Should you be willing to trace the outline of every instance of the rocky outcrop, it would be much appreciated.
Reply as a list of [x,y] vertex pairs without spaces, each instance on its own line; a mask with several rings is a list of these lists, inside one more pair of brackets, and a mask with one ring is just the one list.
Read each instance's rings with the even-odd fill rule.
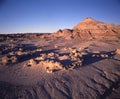
[[120,37],[120,26],[118,25],[113,24],[109,24],[102,22],[96,20],[92,18],[87,18],[81,22],[75,26],[74,25],[73,29],[69,29],[59,30],[57,32],[53,33],[54,36],[57,37],[55,36],[60,37],[62,37],[66,39],[72,39],[76,38],[85,39],[108,39],[106,38],[117,39],[115,38],[119,39]]
[[70,39],[74,36],[72,34],[73,30],[69,29],[64,29],[62,30],[60,29],[56,32],[52,34],[56,37],[64,37],[66,39]]
[[119,55],[120,55],[120,49],[116,49],[115,53]]

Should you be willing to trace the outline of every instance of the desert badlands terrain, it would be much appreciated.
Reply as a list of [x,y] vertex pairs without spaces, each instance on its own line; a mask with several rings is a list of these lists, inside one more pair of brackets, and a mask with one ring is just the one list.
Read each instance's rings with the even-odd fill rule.
[[35,33],[29,34],[30,33],[24,34],[1,34],[0,37],[0,99],[119,99],[120,97],[120,25],[110,24],[98,21],[92,18],[87,18],[75,26],[71,29],[65,29],[61,30],[61,29],[56,32],[52,33],[40,34]]

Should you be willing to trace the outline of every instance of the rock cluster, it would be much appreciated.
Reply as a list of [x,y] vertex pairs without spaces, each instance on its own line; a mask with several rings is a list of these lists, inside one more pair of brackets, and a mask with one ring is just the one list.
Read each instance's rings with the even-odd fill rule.
[[[62,56],[57,53],[53,52],[46,54],[47,53],[40,54],[40,56],[38,57],[33,60],[33,59],[29,61],[27,65],[30,66],[37,64],[43,65],[45,68],[47,73],[50,73],[61,70],[69,69],[71,70],[79,67],[83,65],[83,60],[84,62],[83,56],[86,55],[83,51],[75,49],[69,48],[68,47],[69,53],[65,55],[62,55]],[[72,62],[70,63],[63,64],[60,62],[64,61],[65,59],[66,61],[69,60]]]
[[107,54],[95,53],[94,54],[93,52],[92,57],[97,58],[108,58],[110,56]]
[[56,53],[52,52],[48,54],[45,53],[41,54],[40,55],[40,56],[33,59],[31,59],[27,62],[26,66],[30,67],[33,66],[37,66],[35,65],[39,66],[40,64],[44,69],[45,67],[46,72],[48,73],[52,73],[56,71],[58,71],[64,69],[62,64],[59,62],[54,60],[55,56],[54,58],[55,54]]
[[[40,56],[34,59],[30,59],[27,64],[28,68],[29,67],[39,64],[37,65],[42,65],[45,69],[47,73],[51,73],[56,71],[68,69],[74,69],[83,65],[83,60],[84,60],[83,58],[84,54],[82,53],[83,52],[76,49],[70,49],[70,52],[68,54],[64,55],[62,55],[62,56],[57,53],[53,52],[46,54],[47,53],[40,54]],[[71,60],[71,61],[70,65],[69,63],[67,64],[62,64],[61,62],[65,60]]]
[[[44,68],[47,73],[54,73],[52,72],[58,71],[64,69],[63,65],[61,63],[51,59],[51,60],[46,58],[45,60],[44,58],[44,61],[42,57],[44,56],[41,56],[34,59],[30,59],[27,63],[26,66],[28,67],[32,67],[37,65],[37,66],[41,65],[42,67],[43,68]],[[42,60],[41,61],[41,59],[42,59]]]
[[46,70],[47,73],[51,73],[57,71],[64,69],[61,63],[60,62],[56,62],[53,60],[45,60],[47,61],[42,61],[39,63],[44,65],[42,66],[45,66]]
[[1,43],[0,50],[1,50],[0,53],[1,51],[0,60],[0,64],[3,65],[7,65],[15,63],[26,60],[26,58],[28,58],[29,56],[29,58],[33,56],[33,53],[35,56],[35,53],[38,53],[42,51],[42,49],[40,48],[36,48],[35,46],[31,46],[28,44],[13,44],[15,43],[11,44],[12,43],[9,44],[5,45],[7,44],[2,45]]
[[3,65],[11,64],[12,63],[16,63],[18,60],[19,59],[15,56],[7,57],[9,56],[4,56],[1,58],[1,62],[0,63]]
[[74,49],[70,51],[70,55],[69,55],[72,62],[73,60],[72,64],[69,65],[69,68],[72,69],[79,67],[83,65],[83,60],[84,62],[82,51],[76,50],[78,49]]
[[[101,53],[100,51],[95,51],[88,53],[90,52],[86,49],[80,48],[72,48],[64,47],[59,51],[61,52],[51,52],[45,53],[43,49],[40,47],[41,48],[37,48],[30,50],[29,49],[29,48],[22,47],[18,47],[14,46],[15,50],[16,51],[10,50],[9,49],[11,48],[3,47],[3,48],[7,52],[1,53],[6,55],[2,55],[1,59],[0,57],[0,64],[4,65],[16,63],[22,60],[23,61],[27,61],[23,59],[23,58],[28,56],[30,60],[29,60],[25,66],[29,67],[37,65],[43,65],[43,66],[45,69],[47,73],[51,73],[57,71],[67,69],[71,69],[69,70],[75,69],[79,67],[84,66],[84,61],[85,63],[86,59],[90,58],[94,59],[95,58],[109,58],[109,55],[105,53]],[[120,49],[115,49],[117,50],[113,53],[120,54]],[[57,48],[60,47],[57,45],[53,47]],[[71,31],[69,30],[64,30],[64,32],[67,31]],[[13,43],[12,45],[8,45],[11,46],[13,49]],[[31,57],[35,55],[38,55],[33,58],[34,57]],[[61,32],[62,32],[62,30],[58,31]],[[86,58],[84,57],[89,56]]]

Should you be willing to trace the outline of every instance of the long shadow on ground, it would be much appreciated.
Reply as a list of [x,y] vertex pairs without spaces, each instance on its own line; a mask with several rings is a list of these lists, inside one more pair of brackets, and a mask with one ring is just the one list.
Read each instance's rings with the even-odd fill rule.
[[[84,66],[97,62],[102,60],[111,58],[115,55],[114,51],[107,52],[103,51],[97,54],[93,53],[89,53],[88,55],[83,56],[84,62],[83,61],[83,66]],[[108,56],[109,57],[101,57],[102,54],[104,54]],[[99,56],[97,57],[91,57],[94,55]]]

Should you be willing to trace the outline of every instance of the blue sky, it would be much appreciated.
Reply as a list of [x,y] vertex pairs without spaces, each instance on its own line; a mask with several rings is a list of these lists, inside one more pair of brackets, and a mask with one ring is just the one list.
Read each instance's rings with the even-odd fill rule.
[[120,0],[0,0],[0,33],[14,33],[37,32],[42,32],[40,33],[47,32],[54,32],[58,30],[58,29],[71,28],[87,17],[92,17],[97,20],[105,22],[110,23],[120,24]]

